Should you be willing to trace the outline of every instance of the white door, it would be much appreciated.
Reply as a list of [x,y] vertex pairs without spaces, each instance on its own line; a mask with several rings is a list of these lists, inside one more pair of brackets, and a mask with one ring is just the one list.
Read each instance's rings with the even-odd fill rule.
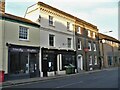
[[77,61],[78,71],[81,70],[83,70],[83,60],[82,55],[78,55],[77,57]]

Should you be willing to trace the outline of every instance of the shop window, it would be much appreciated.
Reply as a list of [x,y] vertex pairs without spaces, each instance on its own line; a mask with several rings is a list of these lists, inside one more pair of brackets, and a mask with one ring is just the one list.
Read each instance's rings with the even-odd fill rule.
[[19,28],[19,39],[22,40],[28,40],[29,39],[28,34],[28,28],[21,26]]
[[71,48],[71,38],[68,38],[68,48]]
[[55,36],[50,34],[49,37],[49,46],[54,46],[54,42]]
[[75,66],[75,56],[74,55],[70,55],[64,54],[66,55],[62,55],[62,70],[63,70],[67,69],[64,67],[67,66],[71,64]]
[[52,54],[49,54],[48,59],[48,69],[49,73],[51,71],[56,71],[57,69],[57,65],[56,67],[57,64],[56,57],[57,59],[56,55]]
[[82,50],[81,45],[81,41],[82,40],[78,39],[78,50]]
[[29,73],[29,69],[28,58],[28,54],[27,53],[17,52],[11,52],[10,55],[10,73],[12,74],[16,74]]

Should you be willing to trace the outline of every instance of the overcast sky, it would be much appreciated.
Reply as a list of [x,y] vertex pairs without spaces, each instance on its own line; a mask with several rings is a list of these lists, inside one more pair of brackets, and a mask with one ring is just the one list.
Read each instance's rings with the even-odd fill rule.
[[[64,11],[86,21],[97,26],[100,32],[113,37],[118,38],[118,1],[120,0],[40,0],[41,1],[54,7]],[[6,13],[10,13],[15,15],[23,17],[27,8],[28,7],[33,4],[37,3],[39,0],[19,0],[20,1],[16,0],[6,0]],[[106,33],[104,32],[110,31],[112,30],[114,32],[110,33]]]

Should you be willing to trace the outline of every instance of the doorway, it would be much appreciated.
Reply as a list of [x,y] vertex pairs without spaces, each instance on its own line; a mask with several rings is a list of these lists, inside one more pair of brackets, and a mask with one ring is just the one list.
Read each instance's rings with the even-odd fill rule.
[[83,59],[82,55],[78,55],[77,58],[77,60],[78,72],[81,70],[83,70]]

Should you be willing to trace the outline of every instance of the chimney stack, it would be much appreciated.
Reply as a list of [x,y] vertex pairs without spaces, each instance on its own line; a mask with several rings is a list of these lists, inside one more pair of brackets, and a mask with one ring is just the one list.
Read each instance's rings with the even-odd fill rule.
[[5,0],[0,0],[0,13],[3,12],[1,13],[5,13]]

